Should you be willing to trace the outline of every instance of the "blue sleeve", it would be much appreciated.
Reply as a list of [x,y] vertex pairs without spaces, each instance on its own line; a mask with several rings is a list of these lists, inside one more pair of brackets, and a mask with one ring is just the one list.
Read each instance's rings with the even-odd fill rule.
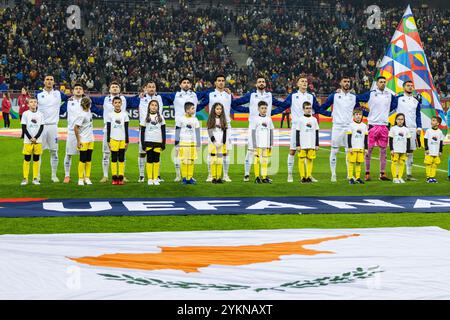
[[175,93],[159,93],[160,97],[161,96],[163,103],[164,106],[169,106],[173,105],[173,102],[175,98]]
[[319,113],[325,116],[331,117],[332,113],[332,111],[328,111],[328,109],[332,104],[333,106],[334,98],[334,94],[333,92],[319,108]]
[[213,89],[209,89],[205,91],[203,91],[195,92],[197,96],[197,99],[200,101],[204,99],[209,96],[209,94],[212,90]]
[[65,102],[61,105],[59,114],[62,115],[67,112],[67,108],[68,102],[67,100],[65,101],[63,101]]
[[360,102],[368,102],[370,98],[370,92],[372,91],[367,91],[369,92],[366,92],[362,94],[357,95],[357,100]]
[[419,102],[416,109],[416,122],[417,128],[422,128],[421,113],[421,103],[419,100]]
[[60,90],[61,99],[62,101],[67,102],[67,101],[69,98],[69,96],[64,93],[61,91]]
[[130,108],[138,108],[140,103],[140,98],[137,94],[136,96],[128,96],[124,97],[126,98],[127,105],[127,109]]
[[209,103],[209,94],[205,96],[197,106],[196,112],[197,111],[198,112],[204,109]]
[[240,98],[237,99],[233,99],[232,102],[231,106],[234,107],[241,106],[250,102],[251,92],[249,92]]
[[317,113],[315,114],[319,113],[320,109],[320,106],[316,97],[313,94],[313,105],[312,107],[314,111],[314,113]]
[[273,110],[272,109],[271,115],[275,115],[281,113],[285,110],[291,106],[292,102],[292,94],[291,92],[286,98],[278,107]]
[[392,97],[391,96],[390,112],[392,112],[397,109],[398,103],[398,97],[393,95],[391,95]]
[[[363,102],[365,101],[360,100],[360,96],[362,95],[357,95],[356,98],[355,108],[360,108],[362,111],[363,117],[368,117],[369,113],[366,108],[364,108],[360,105],[360,101]],[[370,97],[370,92],[369,95]]]
[[97,97],[90,97],[91,100],[93,105],[99,105],[103,106],[105,98],[107,97],[105,96],[99,96]]
[[283,107],[284,105],[285,104],[281,101],[277,99],[272,95],[272,105],[276,107]]
[[91,104],[91,112],[99,116],[103,116],[103,110],[104,112],[103,108],[100,108],[95,105],[96,104]]

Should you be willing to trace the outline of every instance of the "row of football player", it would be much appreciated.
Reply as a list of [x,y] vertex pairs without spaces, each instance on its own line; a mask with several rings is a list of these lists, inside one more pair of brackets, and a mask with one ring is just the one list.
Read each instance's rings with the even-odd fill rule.
[[[166,130],[165,121],[159,111],[160,106],[158,100],[152,100],[148,103],[146,120],[140,123],[141,131],[139,149],[146,153],[146,168],[149,185],[159,184],[160,155],[166,144]],[[181,165],[182,184],[194,184],[194,163],[197,156],[197,148],[201,148],[200,131],[200,123],[195,116],[196,108],[192,102],[186,102],[184,107],[185,113],[176,126],[175,145]],[[253,160],[256,179],[255,183],[271,183],[267,173],[273,145],[273,123],[268,111],[268,104],[261,100],[258,104],[258,117],[251,122],[249,128],[249,148],[255,151]],[[125,153],[129,142],[129,115],[122,111],[122,100],[116,96],[113,100],[114,111],[106,119],[107,132],[106,137],[111,154],[111,170],[114,184],[124,184]],[[301,183],[312,182],[312,172],[313,164],[319,145],[319,127],[317,119],[313,115],[312,104],[306,101],[303,104],[303,115],[295,125],[295,142],[298,152]],[[213,105],[207,124],[209,140],[208,149],[213,183],[222,183],[222,171],[223,159],[227,154],[227,132],[229,128],[222,103],[217,102]],[[80,156],[78,169],[79,185],[92,184],[90,178],[92,155],[94,144],[93,124],[90,99],[84,96],[81,100],[82,111],[74,122],[74,131]],[[43,116],[37,109],[37,100],[30,99],[30,109],[21,118],[24,137],[24,176],[23,185],[27,184],[31,157],[33,155],[33,181],[38,184],[38,167],[39,157],[42,152],[41,137],[43,130]],[[347,160],[349,184],[364,183],[360,176],[364,154],[368,152],[368,127],[362,122],[363,112],[356,107],[353,111],[353,120],[347,132],[348,155]],[[411,152],[411,142],[414,138],[405,124],[405,114],[398,113],[395,120],[396,124],[389,130],[389,142],[392,164],[391,169],[394,183],[404,183],[403,175],[407,154]],[[437,166],[440,162],[444,137],[439,129],[440,118],[432,117],[432,128],[425,133],[425,158],[426,170],[429,183],[436,182],[435,178]]]
[[[368,117],[369,131],[368,152],[365,158],[366,168],[366,180],[370,180],[370,165],[371,155],[374,147],[380,147],[380,180],[389,180],[385,174],[386,160],[386,149],[388,142],[388,123],[389,113],[395,111],[405,114],[406,122],[412,136],[421,131],[420,96],[413,95],[414,86],[410,80],[403,83],[404,93],[395,97],[385,90],[386,80],[383,76],[377,79],[377,89],[358,96],[351,93],[350,80],[347,76],[340,80],[340,90],[330,95],[323,105],[319,105],[314,95],[306,91],[308,85],[306,76],[300,76],[298,80],[298,90],[289,95],[284,102],[276,100],[271,93],[266,91],[266,83],[264,77],[257,77],[256,90],[245,95],[241,98],[235,100],[225,86],[225,77],[219,74],[215,80],[215,90],[195,93],[190,89],[192,85],[189,79],[183,78],[180,82],[180,91],[172,94],[157,94],[155,82],[149,81],[146,87],[146,93],[139,96],[127,97],[120,95],[120,87],[118,83],[110,83],[110,96],[92,97],[93,104],[92,111],[102,115],[105,120],[103,148],[103,175],[102,182],[108,181],[109,171],[110,151],[106,138],[106,119],[113,109],[112,99],[119,96],[122,101],[122,111],[128,107],[139,107],[139,117],[141,122],[146,116],[148,102],[153,99],[159,102],[160,108],[164,105],[173,105],[175,110],[175,123],[183,116],[185,103],[190,102],[197,106],[196,111],[219,102],[224,106],[224,111],[229,127],[231,128],[230,114],[232,109],[239,112],[248,112],[250,124],[258,115],[258,103],[265,100],[272,115],[281,112],[290,106],[292,117],[293,128],[303,115],[303,102],[307,101],[312,104],[314,113],[320,113],[332,117],[333,122],[332,135],[332,145],[330,157],[331,180],[336,182],[336,166],[337,154],[340,147],[346,147],[346,133],[352,121],[352,113],[355,108],[359,108],[359,101],[368,101],[369,111],[363,110],[363,114]],[[68,136],[64,163],[65,171],[65,182],[69,182],[70,169],[72,156],[78,153],[73,127],[73,122],[80,110],[80,102],[83,95],[83,88],[79,85],[74,86],[73,95],[61,109],[61,102],[68,97],[53,89],[54,81],[53,76],[46,76],[44,82],[44,90],[37,94],[39,110],[44,113],[43,147],[51,151],[52,181],[58,182],[56,172],[58,161],[57,126],[60,112],[67,110],[68,124]],[[292,173],[296,151],[295,140],[295,130],[291,130],[290,152],[288,156],[288,182],[293,182]],[[244,180],[248,181],[251,164],[255,152],[249,143],[246,159]],[[409,153],[407,159],[406,166],[408,178],[412,180],[413,153]],[[143,173],[145,165],[145,152],[139,158],[140,181],[143,181]],[[177,155],[175,162],[176,179],[181,180],[181,165]],[[228,169],[229,161],[224,156],[224,180],[229,180]],[[415,138],[410,149],[415,150]],[[333,106],[332,111],[328,111],[329,106]],[[210,170],[209,180],[212,179]],[[248,103],[248,107],[241,106]],[[278,108],[272,110],[273,105]]]

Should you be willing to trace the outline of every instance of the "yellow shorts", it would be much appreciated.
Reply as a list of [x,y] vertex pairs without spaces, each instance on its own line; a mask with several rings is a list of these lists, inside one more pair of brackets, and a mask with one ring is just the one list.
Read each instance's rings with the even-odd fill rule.
[[393,157],[392,155],[391,157],[391,161],[393,162],[404,161],[402,162],[406,161],[407,157],[407,154],[405,153],[394,153]]
[[94,149],[94,142],[84,142],[86,143],[82,143],[82,147],[80,149],[79,147],[79,151],[83,151],[92,150]]
[[33,144],[29,143],[31,144],[24,144],[23,149],[23,155],[41,155],[42,153],[42,145],[41,143]]
[[114,152],[118,152],[120,148],[121,149],[125,149],[125,140],[120,140],[120,141],[112,139],[110,139],[110,144],[111,146],[110,151]]
[[298,152],[298,157],[301,158],[306,158],[312,160],[316,158],[316,150],[314,149],[301,149],[299,153]]
[[271,157],[271,149],[265,148],[256,148],[255,155],[262,157]]
[[197,159],[197,150],[194,142],[191,144],[181,144],[179,145],[178,156],[180,159],[189,160],[193,160]]
[[364,150],[356,149],[353,150],[353,151],[348,154],[348,161],[351,163],[360,163],[364,162]]
[[441,162],[441,160],[439,156],[434,156],[426,155],[424,159],[424,164],[429,165],[436,164],[434,165],[439,165]]
[[215,155],[220,154],[225,155],[227,152],[227,148],[226,144],[224,144],[221,146],[219,151],[217,151],[217,147],[213,144],[209,144],[208,147],[208,152],[209,154],[213,154]]

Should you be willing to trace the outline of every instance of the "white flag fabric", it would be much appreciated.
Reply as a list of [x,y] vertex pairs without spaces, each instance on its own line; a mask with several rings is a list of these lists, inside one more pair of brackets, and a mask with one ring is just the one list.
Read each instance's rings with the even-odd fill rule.
[[98,234],[6,235],[0,236],[0,299],[239,299],[450,299],[450,232],[436,227],[413,228],[345,229],[309,229],[175,232]]

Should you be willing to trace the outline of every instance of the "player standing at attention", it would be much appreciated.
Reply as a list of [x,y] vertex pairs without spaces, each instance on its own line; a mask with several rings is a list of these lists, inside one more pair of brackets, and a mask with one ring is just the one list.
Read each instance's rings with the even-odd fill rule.
[[124,185],[125,154],[125,152],[128,146],[129,140],[129,133],[128,129],[129,125],[129,117],[127,113],[122,111],[122,99],[119,97],[114,97],[112,103],[113,101],[114,111],[108,114],[106,119],[107,135],[107,141],[109,146],[109,150],[111,150],[111,158],[112,184],[115,185]]
[[[156,100],[159,106],[157,111],[162,119],[163,117],[163,99],[161,95],[157,94],[157,89],[155,81],[148,81],[144,89],[144,94],[140,95],[139,112],[139,124],[146,123],[149,106],[149,104],[152,100]],[[139,177],[138,182],[142,183],[145,180],[144,173],[146,165],[146,156],[148,164],[148,155],[145,149],[142,144],[143,141],[140,138],[139,143],[139,153],[138,157]],[[160,177],[159,170],[156,178],[151,180],[159,180],[159,182],[163,182]],[[142,137],[142,135],[139,136]]]
[[[348,154],[347,158],[348,172],[347,176],[350,184],[364,184],[364,182],[361,178],[362,163],[364,162],[364,156],[368,151],[368,132],[367,125],[362,122],[363,114],[362,110],[357,108],[353,110],[354,120],[350,125],[347,134],[347,140]],[[355,173],[353,176],[353,171]]]
[[[111,81],[109,88],[109,95],[100,97],[91,97],[93,105],[99,105],[103,107],[104,130],[103,131],[103,176],[100,182],[105,184],[108,180],[109,174],[110,156],[111,152],[106,137],[107,133],[106,122],[109,114],[113,113],[114,109],[113,103],[113,99],[116,97],[120,98],[122,102],[121,108],[122,112],[126,113],[127,108],[136,108],[139,106],[140,100],[139,96],[126,97],[120,94],[121,90],[120,84],[116,81]],[[127,180],[124,176],[124,182],[127,182]]]
[[403,83],[404,93],[398,95],[397,98],[398,105],[397,106],[397,113],[404,113],[406,125],[410,132],[411,138],[411,152],[407,154],[406,167],[407,175],[406,180],[415,181],[418,179],[413,178],[412,174],[413,160],[413,153],[417,147],[417,143],[420,143],[420,137],[422,124],[421,119],[421,94],[413,95],[414,86],[412,81],[408,80]]
[[[312,178],[311,180],[313,165],[313,161],[316,157],[316,152],[319,148],[319,127],[317,119],[312,116],[312,104],[306,100],[303,104],[303,110],[304,114],[297,123],[296,132],[296,145],[299,151],[298,156],[299,160],[298,165],[301,179],[301,183],[312,183]],[[306,173],[305,170],[305,165],[306,167]]]
[[273,132],[274,126],[270,115],[268,115],[268,104],[264,101],[260,101],[258,104],[259,113],[257,118],[254,118],[250,125],[252,144],[254,147],[254,157],[255,183],[261,184],[262,183],[272,183],[268,178],[268,165],[271,154],[271,150],[273,146]]
[[[229,176],[230,154],[233,149],[231,138],[231,109],[232,97],[231,93],[229,89],[225,88],[226,83],[226,79],[224,75],[221,74],[216,76],[214,84],[215,84],[215,89],[207,94],[206,94],[204,99],[200,102],[197,108],[197,112],[203,109],[206,105],[210,106],[209,110],[210,114],[214,110],[213,106],[217,103],[220,103],[223,107],[223,111],[226,119],[227,125],[227,138],[226,145],[227,149],[223,156],[223,181],[227,182],[231,182]],[[208,175],[207,182],[211,182],[213,180],[212,169],[212,160],[210,154],[208,153],[207,161],[208,167]]]
[[[355,94],[351,93],[350,77],[346,76],[342,76],[340,83],[340,88],[339,92],[333,93],[328,97],[324,104],[320,105],[320,113],[323,115],[332,117],[331,149],[330,158],[331,182],[336,182],[337,178],[336,174],[337,156],[340,147],[345,147],[346,159],[347,159],[348,152],[347,145],[347,138],[346,136],[352,123],[353,111],[356,108],[361,108]],[[333,106],[332,111],[328,111],[329,106]],[[348,162],[347,164],[347,170],[348,168]]]
[[94,147],[93,122],[91,110],[91,100],[87,97],[83,97],[80,102],[80,106],[82,110],[74,121],[74,128],[73,128],[76,139],[77,145],[80,155],[78,170],[78,177],[79,175],[78,185],[93,185],[90,179],[93,149]]
[[147,160],[146,167],[148,181],[148,185],[160,185],[159,173],[160,171],[160,156],[162,151],[165,150],[166,140],[166,126],[164,118],[160,112],[159,100],[154,99],[149,102],[148,105],[145,118],[140,123],[141,128],[140,133],[140,146],[146,153]]
[[394,183],[404,183],[406,182],[402,179],[404,171],[405,163],[407,156],[411,151],[410,149],[411,145],[411,138],[410,131],[405,121],[405,115],[401,113],[397,113],[395,120],[396,125],[391,128],[389,132],[389,145],[391,152],[391,162],[392,160],[391,169]]
[[27,185],[30,168],[31,159],[33,156],[33,179],[32,183],[36,185],[40,184],[39,177],[39,168],[40,156],[42,153],[42,133],[44,129],[44,117],[42,113],[37,110],[37,98],[29,98],[28,103],[29,109],[22,114],[21,122],[24,139],[23,156],[24,154],[23,171],[23,179],[20,185]]
[[431,128],[426,130],[424,139],[425,147],[425,156],[424,163],[426,166],[427,183],[437,183],[436,177],[436,173],[437,167],[441,161],[440,157],[443,151],[443,146],[444,136],[442,132],[439,127],[442,121],[441,117],[433,116],[431,120]]
[[393,111],[397,108],[397,99],[385,89],[386,85],[386,78],[381,76],[377,78],[376,83],[377,89],[356,96],[359,102],[367,102],[369,108],[368,119],[369,129],[368,152],[365,161],[366,173],[365,180],[370,181],[370,166],[373,149],[378,146],[380,149],[380,174],[379,179],[382,181],[390,181],[385,172],[387,159],[386,156],[386,150],[388,142],[389,128],[388,130],[389,118],[389,113]]
[[229,126],[225,113],[224,107],[220,102],[216,102],[211,106],[211,110],[207,121],[208,137],[209,135],[208,146],[208,170],[212,177],[211,182],[214,184],[219,183],[219,184],[223,183],[222,178],[222,171],[223,161],[227,154],[227,138]]
[[57,170],[59,161],[58,152],[58,127],[61,104],[68,100],[68,96],[60,91],[53,89],[54,83],[54,77],[51,75],[46,75],[44,79],[44,87],[42,91],[38,92],[36,96],[39,110],[44,115],[44,129],[42,133],[42,146],[43,150],[48,149],[50,153],[51,173],[51,179],[54,183],[59,182],[57,175]]
[[[271,114],[277,114],[272,112],[272,106],[280,107],[280,108],[284,106],[283,102],[280,101],[274,98],[271,92],[266,91],[266,81],[264,76],[258,76],[256,80],[256,90],[248,93],[238,99],[233,100],[231,106],[236,111],[245,113],[249,113],[249,128],[250,128],[252,122],[259,117],[258,105],[260,101],[265,101]],[[248,142],[246,155],[245,160],[245,166],[244,181],[247,182],[250,180],[250,171],[253,159],[254,159],[254,147],[252,144],[251,130],[249,129],[248,134]],[[242,107],[242,105],[249,103],[249,107]]]
[[[290,148],[287,161],[288,175],[287,182],[293,182],[293,177],[292,173],[295,162],[295,154],[297,149],[296,142],[296,128],[299,121],[303,116],[303,103],[307,101],[312,105],[313,109],[313,113],[319,113],[320,106],[315,96],[307,91],[308,85],[308,80],[306,75],[302,74],[299,78],[297,82],[298,90],[288,95],[284,102],[282,106],[277,108],[272,111],[272,115],[274,115],[283,112],[286,108],[291,108],[291,112],[292,122],[290,138]],[[315,182],[318,180],[316,180],[311,177],[312,181]]]
[[[180,82],[180,91],[170,94],[163,94],[162,97],[167,101],[169,105],[173,105],[175,113],[175,131],[181,128],[179,125],[179,123],[185,115],[185,106],[188,102],[194,105],[196,109],[199,101],[203,99],[208,92],[194,92],[191,90],[192,86],[191,80],[187,77],[183,77]],[[175,153],[173,161],[175,165],[176,177],[174,181],[177,182],[181,180],[180,163],[179,150],[179,146],[175,146]],[[195,116],[195,109],[194,111],[194,118]],[[196,180],[192,179],[194,181]]]
[[201,148],[200,124],[198,120],[195,116],[196,110],[196,104],[187,101],[184,107],[185,113],[178,121],[175,136],[175,146],[178,150],[178,155],[181,166],[182,184],[195,184],[196,182],[193,177],[194,171],[194,162],[197,157],[197,148]]

